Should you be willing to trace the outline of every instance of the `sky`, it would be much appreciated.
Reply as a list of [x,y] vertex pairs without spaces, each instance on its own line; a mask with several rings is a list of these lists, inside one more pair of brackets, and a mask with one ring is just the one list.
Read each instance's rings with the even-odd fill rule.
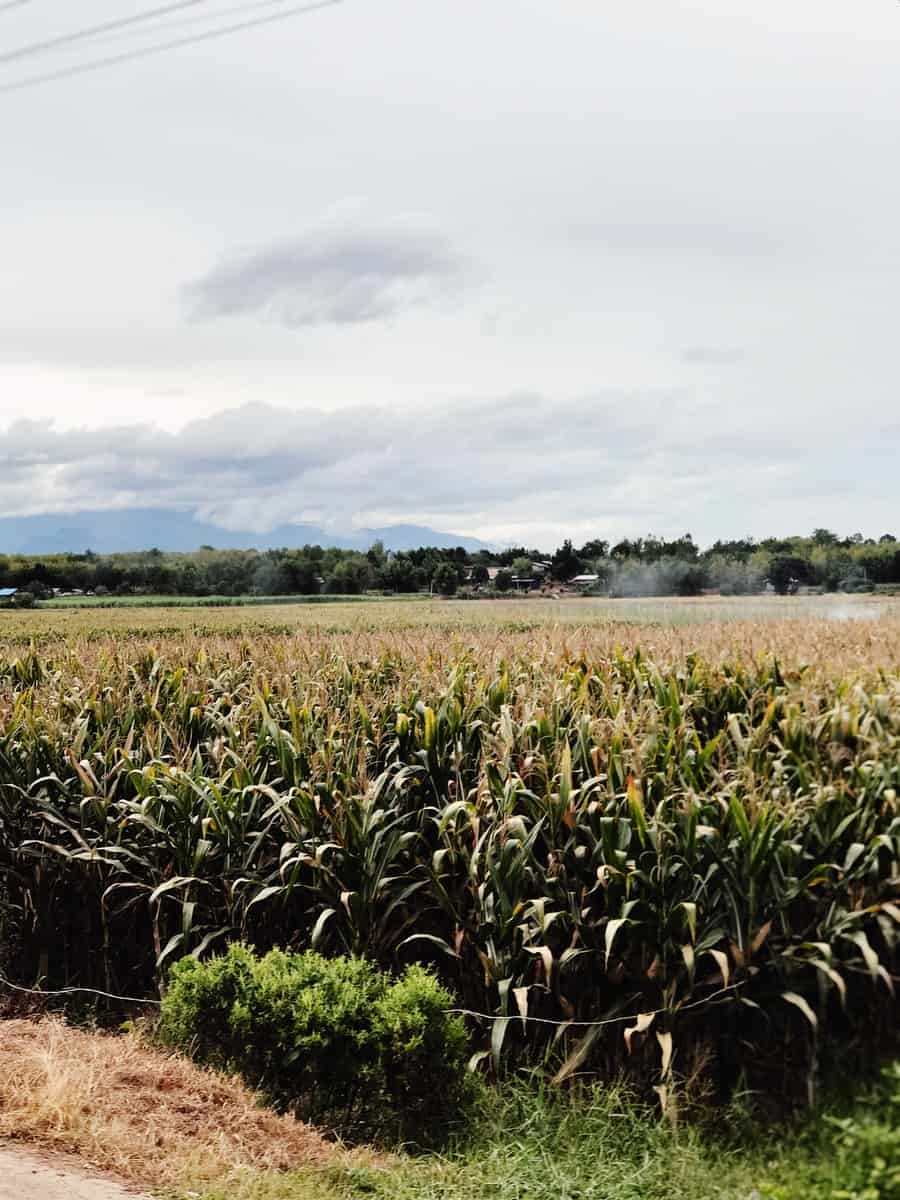
[[99,70],[18,87],[28,80],[205,31],[298,8],[287,0],[194,0],[154,22],[20,55],[33,44],[164,5],[166,0],[23,0],[0,6],[0,516],[142,505],[183,509],[228,528],[262,530],[297,519],[337,530],[412,522],[502,543],[552,546],[564,538],[694,534],[697,541],[830,529],[876,537],[900,525],[900,2],[830,0],[633,0],[349,0]]

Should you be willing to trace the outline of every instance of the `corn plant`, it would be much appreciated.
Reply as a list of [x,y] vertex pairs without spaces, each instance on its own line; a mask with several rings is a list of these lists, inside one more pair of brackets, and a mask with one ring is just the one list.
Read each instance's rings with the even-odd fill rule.
[[806,668],[797,655],[747,653],[735,631],[710,635],[708,654],[667,633],[616,643],[622,632],[437,629],[428,631],[167,633],[156,641],[92,635],[23,648],[9,643],[0,658],[0,902],[17,975],[28,984],[93,986],[130,995],[159,995],[173,962],[241,940],[256,946],[357,954],[395,971],[419,960],[436,967],[469,1011],[478,1060],[490,1065],[548,1059],[559,1081],[582,1072],[632,1070],[664,1094],[707,1052],[726,1088],[743,1071],[780,1087],[794,1070],[808,1091],[833,1038],[873,1046],[893,1028],[900,925],[900,675],[865,657],[859,631],[850,631],[839,669]]

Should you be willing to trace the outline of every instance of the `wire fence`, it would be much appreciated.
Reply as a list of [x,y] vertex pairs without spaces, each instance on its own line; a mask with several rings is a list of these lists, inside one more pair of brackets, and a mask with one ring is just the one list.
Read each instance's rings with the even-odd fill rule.
[[[445,1015],[459,1015],[484,1021],[518,1021],[562,1028],[597,1028],[634,1021],[640,1018],[645,1019],[686,1012],[712,1003],[723,995],[733,992],[742,986],[742,981],[722,987],[706,997],[681,1006],[660,1008],[648,1012],[624,1014],[592,1021],[568,1019],[559,1020],[517,1013],[490,1014],[466,1008],[456,1007],[444,1010]],[[72,987],[55,990],[31,988],[15,984],[0,975],[0,984],[15,992],[45,999],[78,994],[87,994],[119,1002],[160,1007],[161,1001],[145,997],[124,996],[94,988]]]

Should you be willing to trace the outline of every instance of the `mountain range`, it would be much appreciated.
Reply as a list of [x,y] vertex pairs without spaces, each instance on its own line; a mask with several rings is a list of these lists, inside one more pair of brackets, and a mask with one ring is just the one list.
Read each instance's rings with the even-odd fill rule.
[[427,546],[446,548],[461,546],[470,551],[495,548],[478,539],[415,525],[395,525],[336,534],[310,524],[284,524],[264,533],[228,529],[196,519],[190,512],[155,508],[134,508],[115,510],[92,510],[0,518],[0,553],[33,555],[82,552],[109,553],[157,549],[173,552],[191,552],[208,545],[218,549],[243,549],[298,548],[308,544],[366,551],[375,541],[381,541],[387,550],[398,551]]

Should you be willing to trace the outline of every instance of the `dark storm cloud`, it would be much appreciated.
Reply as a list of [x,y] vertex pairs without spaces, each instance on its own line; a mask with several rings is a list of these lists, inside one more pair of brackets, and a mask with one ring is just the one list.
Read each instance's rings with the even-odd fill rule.
[[196,321],[243,315],[257,315],[291,328],[326,324],[351,325],[382,319],[456,292],[471,273],[469,266],[439,234],[408,228],[344,229],[319,230],[227,257],[201,278],[185,284],[181,292],[188,312]]

